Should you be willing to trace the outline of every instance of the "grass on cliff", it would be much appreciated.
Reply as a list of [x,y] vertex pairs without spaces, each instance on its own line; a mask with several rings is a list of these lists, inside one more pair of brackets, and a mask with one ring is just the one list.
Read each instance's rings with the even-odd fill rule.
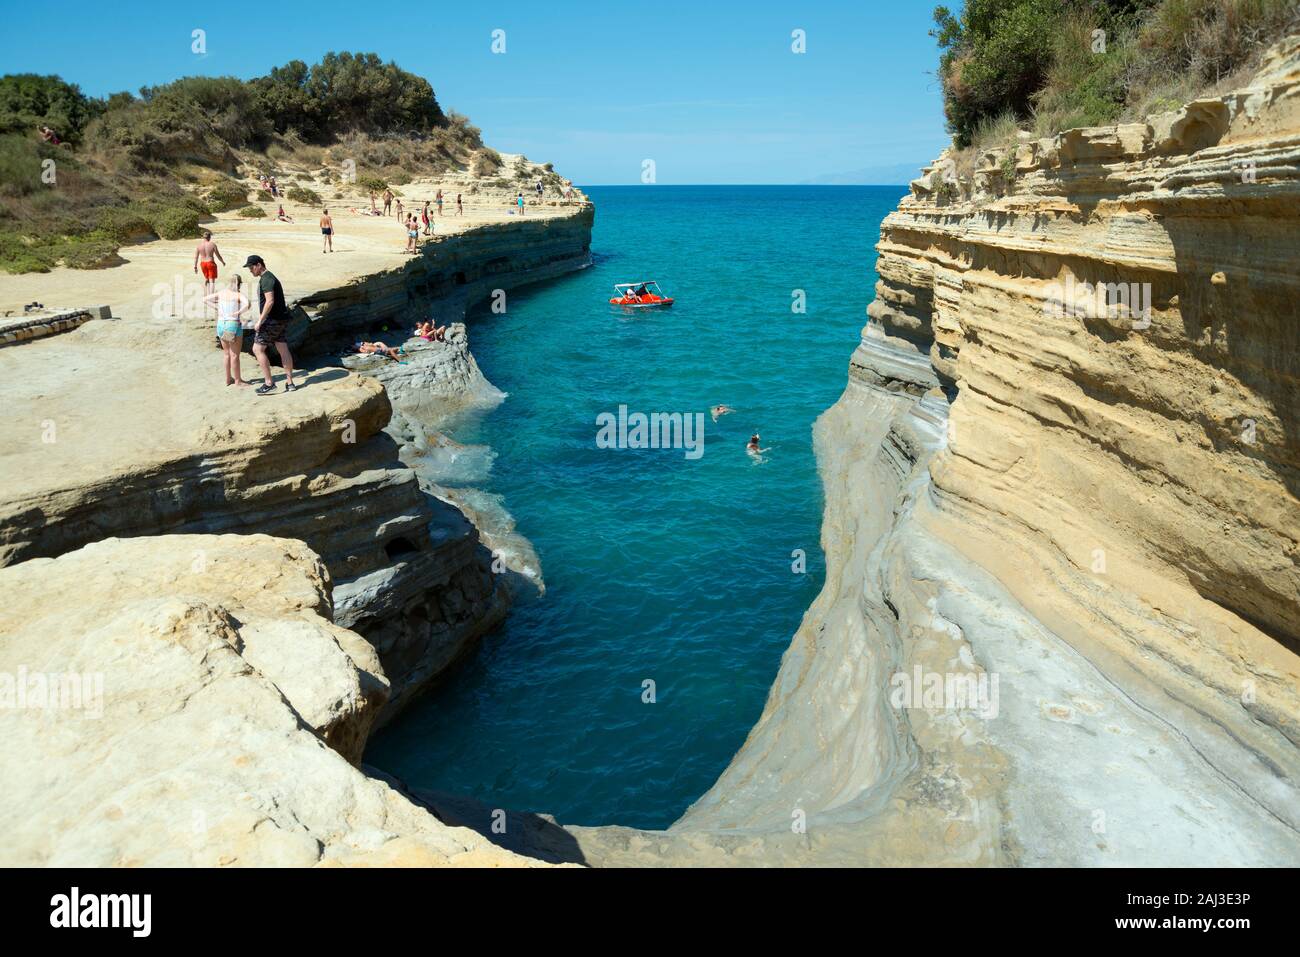
[[169,180],[142,176],[125,183],[82,162],[69,150],[12,134],[0,136],[0,266],[13,273],[44,272],[59,264],[77,268],[97,268],[121,262],[115,251],[126,242],[151,238],[177,239],[197,235],[200,220],[210,212],[204,201]]
[[1176,108],[1189,99],[1241,79],[1268,45],[1300,27],[1300,0],[967,0],[959,16],[942,6],[935,8],[933,35],[941,50],[938,74],[942,84],[946,116],[955,148],[982,150],[1011,143],[1020,128],[1045,136],[1065,128],[1110,124]]

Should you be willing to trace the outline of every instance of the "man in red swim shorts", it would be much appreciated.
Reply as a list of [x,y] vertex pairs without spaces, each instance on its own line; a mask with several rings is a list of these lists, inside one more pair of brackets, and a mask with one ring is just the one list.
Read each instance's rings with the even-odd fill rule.
[[210,231],[204,231],[195,251],[194,264],[194,272],[201,272],[204,277],[204,294],[209,295],[215,292],[216,279],[218,275],[217,262],[224,266],[224,261]]

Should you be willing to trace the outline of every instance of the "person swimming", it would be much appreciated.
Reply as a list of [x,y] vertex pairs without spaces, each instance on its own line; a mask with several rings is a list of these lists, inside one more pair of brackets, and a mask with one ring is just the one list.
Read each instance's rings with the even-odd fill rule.
[[746,447],[747,453],[756,457],[770,450],[770,448],[760,448],[760,435],[756,432],[751,437]]
[[724,404],[720,404],[711,407],[711,414],[713,419],[716,423],[720,416],[736,411],[731,407]]

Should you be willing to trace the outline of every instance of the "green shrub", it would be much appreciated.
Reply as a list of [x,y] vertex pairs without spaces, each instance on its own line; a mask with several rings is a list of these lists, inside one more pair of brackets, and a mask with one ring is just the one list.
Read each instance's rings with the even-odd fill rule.
[[48,272],[53,263],[46,250],[26,242],[22,236],[11,232],[0,232],[0,268],[12,273]]
[[153,236],[154,230],[149,218],[138,208],[131,206],[125,207],[111,207],[103,209],[99,215],[96,229],[99,234],[119,245],[138,239]]
[[1005,190],[1009,192],[1014,188],[1016,177],[1016,155],[1014,149],[1003,158],[999,168],[999,173]]
[[239,210],[237,215],[244,218],[264,218],[267,214],[261,207],[254,205],[248,205]]
[[63,265],[75,269],[95,269],[117,264],[122,261],[116,254],[117,244],[107,238],[77,238],[57,249],[56,254]]
[[0,194],[17,197],[28,195],[45,187],[41,179],[43,158],[35,142],[22,135],[0,135]]
[[195,210],[186,205],[179,204],[150,210],[150,223],[155,233],[162,239],[171,240],[197,237],[199,233],[199,215]]
[[306,205],[318,205],[322,202],[320,196],[312,190],[306,187],[296,185],[287,190],[286,194],[286,198],[292,201]]
[[226,180],[217,184],[206,193],[207,208],[214,213],[223,212],[239,208],[247,203],[248,190],[244,185],[230,180]]

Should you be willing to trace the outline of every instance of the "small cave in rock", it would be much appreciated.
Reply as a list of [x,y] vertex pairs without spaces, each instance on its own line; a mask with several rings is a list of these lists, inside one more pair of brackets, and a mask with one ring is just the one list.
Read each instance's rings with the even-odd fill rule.
[[390,560],[396,561],[419,552],[419,548],[408,538],[404,536],[397,536],[384,543],[384,550]]

